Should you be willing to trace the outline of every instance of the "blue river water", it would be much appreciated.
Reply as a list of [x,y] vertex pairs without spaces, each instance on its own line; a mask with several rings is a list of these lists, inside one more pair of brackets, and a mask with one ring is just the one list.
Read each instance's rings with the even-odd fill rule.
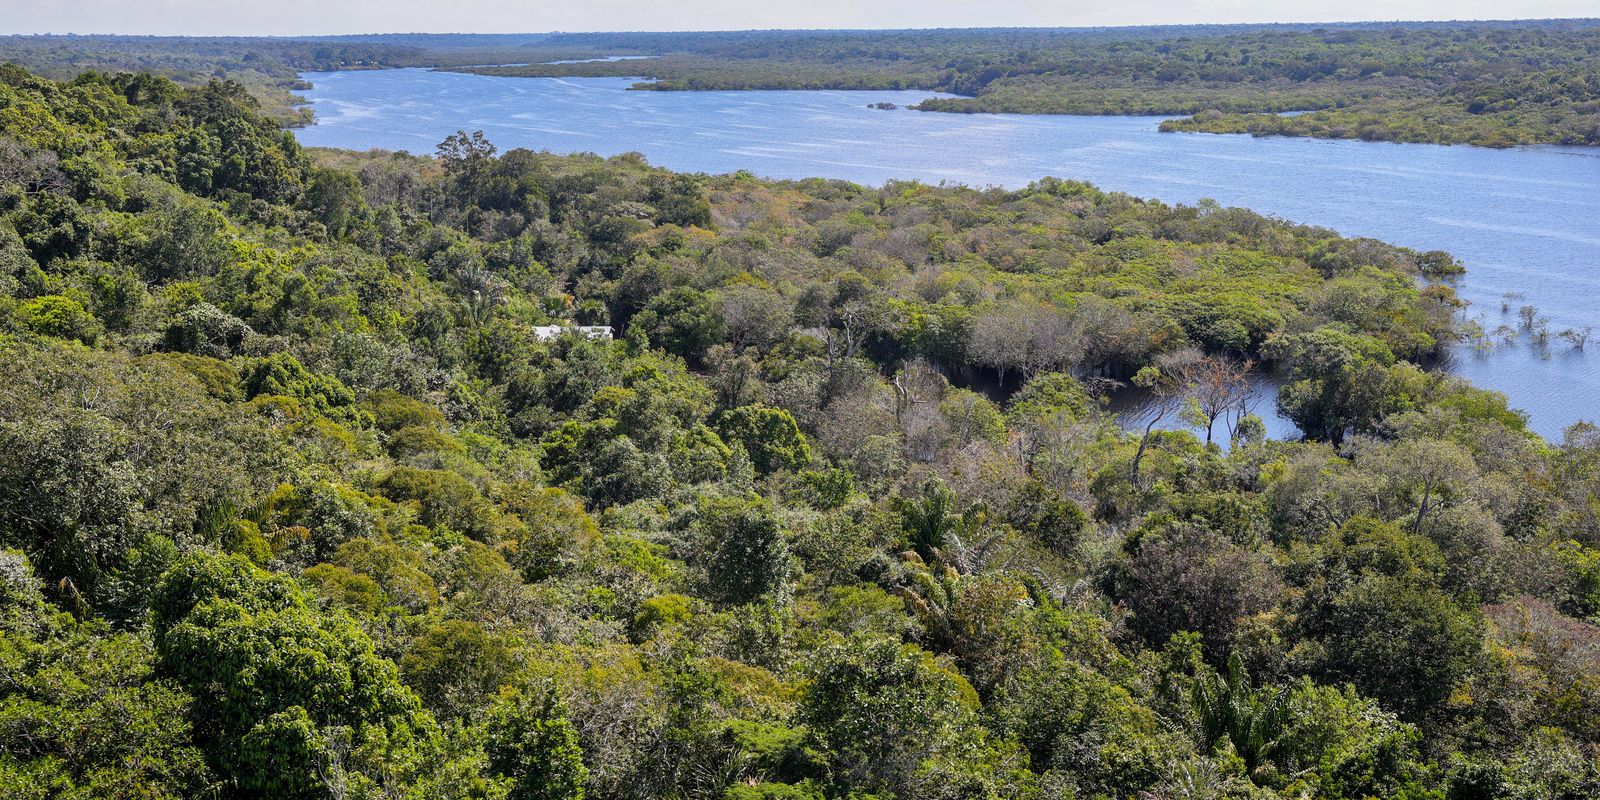
[[[1600,334],[1582,351],[1554,332],[1600,326],[1600,148],[1537,147],[1501,149],[1157,132],[1159,118],[948,114],[868,109],[869,102],[910,105],[933,94],[911,91],[648,92],[627,90],[631,80],[503,78],[407,69],[305,74],[315,87],[306,93],[320,122],[296,133],[306,146],[429,152],[455,130],[483,130],[495,145],[561,152],[643,153],[651,163],[676,170],[720,173],[743,170],[775,178],[830,177],[877,185],[892,178],[1018,188],[1046,175],[1088,180],[1104,188],[1182,204],[1208,198],[1270,215],[1417,248],[1449,250],[1468,267],[1455,286],[1485,330],[1518,325],[1517,309],[1534,305],[1553,335],[1542,345],[1525,333],[1486,352],[1458,346],[1446,366],[1476,384],[1506,393],[1539,433],[1554,439],[1574,421],[1600,419]],[[1286,420],[1270,419],[1269,428],[1277,435],[1293,433]],[[1274,416],[1268,399],[1257,412]]]

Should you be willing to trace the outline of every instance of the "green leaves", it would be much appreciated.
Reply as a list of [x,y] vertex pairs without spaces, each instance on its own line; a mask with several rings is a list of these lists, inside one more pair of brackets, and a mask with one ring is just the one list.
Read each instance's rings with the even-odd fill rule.
[[739,605],[753,602],[765,596],[783,593],[790,571],[788,543],[772,507],[766,500],[726,498],[703,503],[694,524],[694,534],[704,550],[708,595],[723,605]]
[[1235,651],[1228,659],[1225,675],[1207,673],[1197,677],[1191,686],[1189,700],[1198,721],[1200,743],[1207,748],[1226,738],[1244,762],[1248,772],[1252,772],[1275,753],[1286,731],[1289,720],[1289,690],[1280,688],[1252,688],[1239,654]]
[[779,470],[797,471],[809,463],[811,456],[808,439],[799,429],[792,415],[785,410],[750,404],[726,411],[717,418],[716,429],[725,441],[743,446],[758,472],[764,475]]
[[485,746],[491,770],[515,780],[507,800],[582,800],[584,794],[583,783],[589,772],[584,765],[575,729],[567,717],[567,710],[552,686],[536,687],[531,693],[509,692],[503,695],[491,711]]
[[287,397],[299,402],[308,410],[325,416],[337,422],[358,426],[371,424],[371,415],[358,405],[355,394],[334,376],[309,371],[295,356],[280,353],[251,361],[241,372],[241,381],[247,400],[262,396]]
[[[1447,778],[1456,794],[1586,795],[1584,756],[1597,745],[1593,615],[1600,606],[1600,446],[1587,426],[1558,448],[1538,441],[1503,400],[1401,362],[1447,340],[1451,294],[1413,286],[1414,271],[1448,269],[1447,260],[1206,204],[1180,208],[1052,179],[1018,191],[674,175],[629,157],[494,156],[470,135],[446,148],[448,168],[405,154],[320,153],[310,174],[234,86],[185,91],[148,76],[49,84],[0,65],[0,548],[0,596],[0,782],[22,797],[468,798],[977,798],[1199,796],[1435,799]],[[1175,430],[1127,437],[1095,397],[1095,379],[1116,377],[1196,395],[1199,346],[1230,388],[1244,369],[1219,356],[1271,355],[1290,377],[1280,400],[1315,442],[1272,442],[1244,435],[1228,453]],[[536,325],[614,320],[621,341],[537,337]],[[1030,376],[1006,403],[998,367]],[[1220,400],[1186,415],[1209,422]]]
[[195,735],[217,770],[254,795],[273,799],[321,795],[331,778],[372,784],[415,772],[415,751],[437,735],[435,724],[412,693],[401,684],[394,664],[375,655],[371,641],[342,615],[325,617],[312,610],[292,581],[266,573],[236,557],[197,555],[184,559],[157,586],[154,617],[160,670],[196,694]]

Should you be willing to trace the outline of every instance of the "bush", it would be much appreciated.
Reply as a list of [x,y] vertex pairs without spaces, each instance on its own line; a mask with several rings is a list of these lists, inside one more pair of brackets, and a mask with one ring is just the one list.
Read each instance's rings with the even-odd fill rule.
[[96,318],[74,299],[59,295],[50,295],[25,301],[19,306],[17,311],[22,327],[37,334],[80,341],[86,344],[94,344],[103,331],[103,327]]

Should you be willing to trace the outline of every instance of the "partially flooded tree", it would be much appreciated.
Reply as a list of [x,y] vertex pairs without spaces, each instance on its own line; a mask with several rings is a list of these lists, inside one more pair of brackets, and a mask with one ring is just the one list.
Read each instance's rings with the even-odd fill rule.
[[1142,462],[1154,440],[1158,425],[1175,412],[1181,412],[1183,401],[1190,389],[1188,378],[1196,368],[1195,364],[1202,358],[1198,350],[1186,349],[1161,356],[1155,365],[1145,367],[1133,376],[1132,384],[1150,392],[1151,400],[1130,471],[1130,480],[1136,487],[1139,483]]
[[983,314],[975,321],[970,351],[975,361],[998,371],[1003,379],[1007,372],[1016,371],[1025,381],[1046,372],[1067,371],[1081,362],[1084,349],[1084,333],[1068,314],[1058,308],[1036,303],[1014,303]]
[[1592,326],[1583,326],[1579,328],[1570,328],[1560,331],[1558,335],[1572,344],[1573,348],[1579,350],[1585,349],[1586,343],[1592,332]]
[[1205,440],[1208,445],[1212,443],[1215,425],[1220,419],[1226,423],[1230,440],[1235,435],[1239,421],[1250,411],[1248,403],[1251,387],[1249,373],[1255,362],[1237,360],[1224,356],[1203,356],[1182,362],[1178,365],[1175,380],[1186,388],[1188,400],[1185,410],[1186,420],[1205,430]]

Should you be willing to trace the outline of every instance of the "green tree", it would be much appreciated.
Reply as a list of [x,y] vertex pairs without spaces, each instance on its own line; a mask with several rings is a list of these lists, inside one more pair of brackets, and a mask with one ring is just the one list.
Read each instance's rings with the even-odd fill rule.
[[1265,687],[1253,688],[1238,653],[1234,652],[1228,657],[1225,673],[1204,672],[1191,685],[1188,699],[1197,722],[1197,738],[1204,749],[1208,750],[1225,738],[1244,762],[1247,773],[1253,773],[1277,752],[1288,729],[1290,718],[1290,692],[1282,688]]
[[346,171],[320,168],[311,170],[309,182],[300,201],[302,207],[313,213],[326,228],[331,236],[338,237],[345,235],[368,209],[361,190],[361,183],[355,175]]
[[335,376],[311,371],[293,356],[285,353],[278,353],[248,363],[241,371],[241,384],[248,400],[262,395],[288,397],[300,402],[305,406],[338,422],[360,425],[370,423],[370,415],[358,405],[355,394]]
[[924,560],[933,561],[943,559],[942,550],[959,544],[961,534],[976,528],[984,511],[979,506],[971,506],[963,512],[958,512],[955,494],[941,480],[931,478],[923,483],[916,496],[894,498],[894,506],[901,518],[901,527],[907,538]]
[[807,438],[788,411],[759,405],[746,405],[723,412],[717,419],[717,431],[725,441],[743,446],[758,472],[765,475],[781,469],[795,471],[807,465],[811,459],[810,447]]
[[552,686],[531,695],[514,691],[504,694],[490,711],[485,746],[491,770],[514,780],[514,784],[507,796],[508,800],[582,800],[588,771],[584,764],[576,730],[567,717],[567,710]]
[[68,622],[46,603],[26,558],[14,551],[0,551],[0,650],[0,671],[6,687],[0,698],[0,781],[14,797],[143,798],[166,800],[198,796],[214,781],[201,751],[195,747],[190,723],[191,697],[179,687],[152,674],[147,641],[135,633],[109,633],[102,625]]
[[719,308],[710,296],[691,287],[679,286],[669,289],[651,300],[628,324],[645,329],[651,343],[696,364],[701,363],[712,346],[724,340],[724,324]]
[[411,501],[417,504],[419,522],[430,527],[442,527],[482,539],[488,535],[494,510],[492,506],[475,486],[455,472],[398,467],[386,474],[377,486],[387,498],[402,502]]
[[470,715],[484,706],[498,689],[506,683],[517,664],[512,644],[501,637],[488,632],[479,624],[463,620],[447,620],[431,627],[415,640],[400,659],[400,671],[406,682],[416,690],[426,705],[445,719],[459,719]]
[[75,299],[58,295],[51,295],[27,300],[18,307],[19,321],[23,327],[37,334],[75,340],[92,345],[103,331],[102,324]]
[[236,557],[195,554],[176,564],[155,587],[154,618],[159,672],[195,693],[195,736],[213,766],[246,796],[269,798],[328,797],[339,786],[375,788],[399,779],[413,779],[427,768],[426,751],[436,746],[437,726],[412,692],[402,685],[394,664],[376,655],[371,640],[342,615],[324,615],[310,608],[295,583],[269,574]]
[[1330,597],[1312,596],[1299,622],[1306,636],[1318,645],[1306,655],[1317,674],[1330,681],[1348,681],[1406,719],[1415,719],[1443,702],[1480,658],[1483,639],[1482,616],[1464,608],[1437,589],[1382,575],[1370,575]]
[[1325,326],[1309,332],[1286,335],[1270,343],[1265,352],[1270,359],[1287,366],[1291,381],[1281,388],[1277,406],[1310,438],[1339,443],[1350,433],[1371,432],[1382,417],[1417,406],[1416,383],[1421,374],[1405,365],[1396,365],[1393,354],[1384,343],[1370,336],[1352,333],[1341,326]]
[[807,727],[812,745],[825,760],[831,780],[859,791],[929,796],[941,780],[940,795],[962,781],[946,768],[954,761],[968,774],[993,775],[995,754],[988,746],[977,720],[978,696],[965,680],[916,647],[895,642],[855,640],[819,651],[797,708],[797,720]]
[[708,594],[724,605],[738,605],[753,602],[765,596],[782,593],[790,571],[788,543],[774,510],[765,499],[720,498],[702,505],[695,526],[695,533],[705,551]]
[[2,345],[8,380],[0,382],[0,546],[23,549],[53,587],[65,579],[93,603],[101,599],[96,585],[121,570],[130,550],[153,534],[175,540],[209,532],[195,529],[200,510],[235,497],[249,497],[276,480],[277,449],[257,420],[245,411],[212,398],[190,373],[161,358],[140,359],[78,347]]

